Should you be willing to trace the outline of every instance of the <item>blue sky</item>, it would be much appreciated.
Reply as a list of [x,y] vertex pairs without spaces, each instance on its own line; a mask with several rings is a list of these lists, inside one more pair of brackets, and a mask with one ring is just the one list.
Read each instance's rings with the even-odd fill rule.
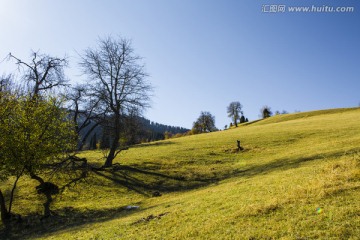
[[[360,2],[356,0],[327,1],[315,0],[163,0],[66,0],[59,1],[40,0],[0,0],[0,58],[3,59],[9,52],[23,59],[28,59],[31,49],[57,56],[69,56],[70,66],[66,73],[73,83],[85,79],[78,70],[79,54],[86,48],[96,46],[99,37],[116,36],[120,35],[132,39],[136,53],[144,58],[146,69],[150,76],[149,80],[155,88],[152,107],[144,113],[147,118],[161,123],[191,128],[192,124],[202,111],[209,111],[215,116],[217,128],[222,128],[231,121],[226,112],[227,105],[234,100],[242,103],[245,116],[252,120],[259,118],[260,108],[264,105],[270,106],[272,110],[285,110],[289,112],[344,107],[354,107],[360,104]],[[291,6],[337,6],[354,7],[354,12],[350,13],[265,13],[261,11],[263,6],[281,4]],[[0,74],[17,70],[14,65],[3,61],[0,65]]]

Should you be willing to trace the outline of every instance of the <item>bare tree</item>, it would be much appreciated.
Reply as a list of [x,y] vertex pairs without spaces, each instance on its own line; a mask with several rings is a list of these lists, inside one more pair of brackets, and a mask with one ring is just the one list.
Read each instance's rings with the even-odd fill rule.
[[13,84],[12,75],[7,75],[3,74],[0,78],[0,93],[11,92],[11,89]]
[[64,72],[64,68],[68,66],[66,58],[53,57],[46,54],[41,54],[38,52],[32,51],[31,56],[32,60],[29,62],[25,62],[20,59],[9,53],[9,59],[15,60],[19,70],[23,73],[22,76],[23,79],[27,84],[28,91],[31,93],[32,97],[36,97],[42,95],[39,93],[47,91],[54,90],[54,87],[58,87],[65,86],[67,81]]
[[98,98],[94,99],[89,93],[89,88],[87,85],[83,85],[79,84],[72,88],[70,92],[67,94],[67,98],[70,104],[68,107],[71,113],[72,118],[78,138],[78,150],[81,151],[85,143],[91,134],[103,121],[104,113],[99,113],[95,111],[100,101]]
[[231,102],[227,108],[228,117],[232,118],[235,126],[237,127],[237,120],[240,120],[240,116],[243,114],[241,110],[242,108],[242,104],[241,106],[240,102]]
[[26,94],[26,90],[14,80],[14,75],[12,74],[3,74],[0,78],[0,98],[2,98],[12,96],[18,97],[25,96]]
[[144,65],[141,64],[141,58],[134,53],[130,40],[122,38],[115,39],[110,37],[99,40],[98,48],[92,49],[90,48],[84,51],[80,65],[84,73],[88,75],[91,81],[90,88],[90,95],[100,101],[96,109],[97,113],[104,113],[107,117],[110,124],[108,127],[112,127],[112,133],[109,153],[108,153],[103,167],[108,167],[112,165],[113,160],[121,149],[119,145],[121,125],[121,117],[131,111],[135,108],[139,111],[149,106],[150,96],[152,89],[151,85],[146,80],[147,74],[144,69]]

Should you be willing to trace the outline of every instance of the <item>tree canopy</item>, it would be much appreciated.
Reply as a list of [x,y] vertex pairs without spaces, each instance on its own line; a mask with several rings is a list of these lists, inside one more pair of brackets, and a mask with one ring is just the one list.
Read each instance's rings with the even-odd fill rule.
[[236,101],[237,102],[231,102],[227,108],[228,117],[232,118],[233,122],[236,127],[238,126],[237,124],[237,120],[240,120],[240,116],[242,115],[242,106],[240,102]]
[[[0,93],[0,133],[1,131],[0,140],[0,174],[2,181],[11,175],[16,177],[13,188],[14,189],[19,178],[24,175],[28,175],[32,178],[43,181],[38,175],[41,171],[44,165],[54,163],[60,161],[61,157],[74,149],[74,143],[75,137],[72,124],[68,119],[66,111],[61,108],[60,101],[55,98],[41,99],[34,99],[29,96],[16,97],[12,95]],[[9,205],[9,211],[10,213],[13,195],[12,191],[11,199]]]
[[215,131],[217,130],[215,126],[215,117],[209,112],[208,112],[204,111],[206,112],[201,112],[200,116],[198,118],[193,124],[193,129],[194,133],[202,133]]

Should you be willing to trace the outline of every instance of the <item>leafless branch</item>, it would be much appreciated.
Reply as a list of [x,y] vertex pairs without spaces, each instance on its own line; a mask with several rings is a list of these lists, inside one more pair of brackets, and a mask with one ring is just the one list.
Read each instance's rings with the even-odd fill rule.
[[15,60],[19,70],[23,74],[22,76],[23,80],[28,84],[29,93],[30,91],[33,96],[40,96],[42,92],[48,92],[54,90],[55,88],[68,86],[66,78],[64,72],[64,68],[68,66],[68,62],[66,58],[59,58],[50,56],[45,54],[41,54],[33,51],[31,54],[32,59],[29,63],[24,61],[10,53],[9,54],[9,59]]

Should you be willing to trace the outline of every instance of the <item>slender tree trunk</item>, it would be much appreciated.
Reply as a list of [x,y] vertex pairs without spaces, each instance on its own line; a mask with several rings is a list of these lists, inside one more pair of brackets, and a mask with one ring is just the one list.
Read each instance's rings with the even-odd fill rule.
[[10,197],[9,206],[8,212],[11,213],[12,203],[13,203],[14,195],[17,183],[17,182],[19,178],[17,177],[12,189]]
[[87,139],[96,127],[98,127],[100,123],[98,122],[94,124],[89,130],[83,138],[81,142],[80,142],[78,147],[78,151],[82,151],[82,149]]
[[18,180],[19,180],[23,173],[25,169],[24,167],[23,169],[16,177],[16,179],[13,185],[13,186],[10,197],[9,206],[8,212],[10,215],[12,206],[13,203],[14,195]]
[[10,213],[7,211],[6,206],[5,200],[3,195],[0,189],[0,201],[1,217],[1,221],[5,224],[10,218]]

